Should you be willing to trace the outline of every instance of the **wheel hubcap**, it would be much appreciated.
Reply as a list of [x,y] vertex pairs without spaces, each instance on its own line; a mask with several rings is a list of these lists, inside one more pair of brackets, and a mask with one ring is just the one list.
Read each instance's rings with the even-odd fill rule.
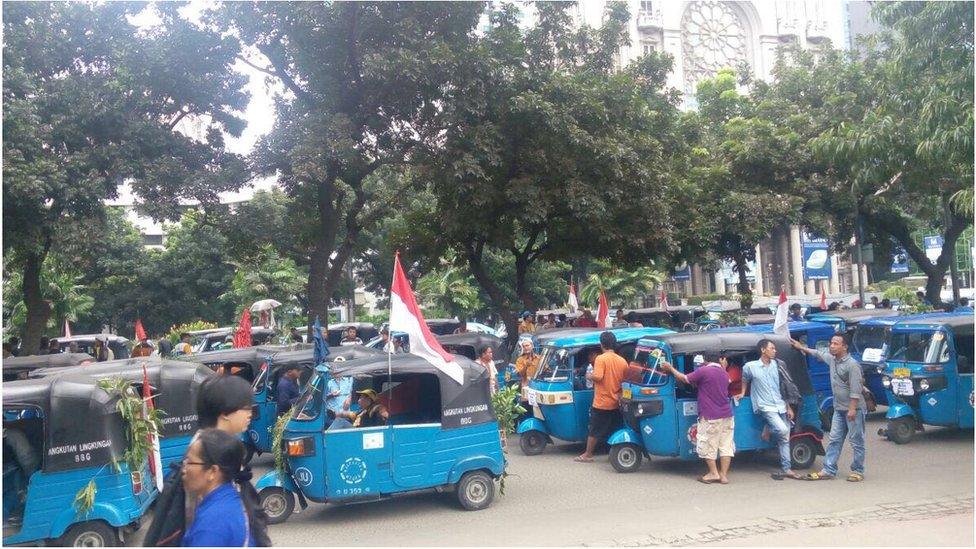
[[625,448],[618,453],[618,460],[622,466],[627,467],[632,467],[636,459],[636,454],[633,450],[629,448]]
[[281,515],[286,507],[284,497],[279,494],[274,494],[266,498],[264,504],[264,511],[270,516],[276,517]]
[[487,497],[487,488],[483,482],[477,481],[469,483],[466,489],[466,495],[470,502],[479,503]]
[[105,547],[105,540],[101,535],[95,532],[86,532],[77,537],[74,546],[79,547]]
[[809,457],[809,453],[808,448],[802,445],[794,447],[793,453],[794,461],[801,463],[805,462]]

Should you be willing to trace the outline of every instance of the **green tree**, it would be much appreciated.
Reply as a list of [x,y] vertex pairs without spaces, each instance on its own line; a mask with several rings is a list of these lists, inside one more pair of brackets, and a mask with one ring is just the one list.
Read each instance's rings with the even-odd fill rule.
[[444,261],[440,268],[430,271],[418,279],[416,286],[418,295],[422,303],[429,308],[442,311],[449,316],[464,319],[483,307],[475,281],[465,269],[452,265],[448,261]]
[[303,300],[300,294],[304,292],[307,273],[296,265],[292,259],[281,257],[275,248],[270,245],[265,245],[257,250],[253,257],[246,261],[227,261],[233,268],[234,274],[230,284],[230,290],[221,295],[220,299],[239,309],[250,305],[256,301],[264,299],[275,299],[284,305],[286,310],[298,308]]
[[[619,71],[613,64],[617,49],[626,42],[629,16],[623,4],[610,3],[601,29],[574,26],[566,3],[534,3],[536,16],[533,26],[521,27],[519,9],[515,4],[499,4],[490,9],[487,27],[474,43],[452,81],[454,94],[445,107],[449,120],[441,148],[430,152],[422,165],[436,195],[439,215],[436,234],[459,254],[514,338],[517,311],[538,306],[528,283],[534,265],[542,260],[561,261],[584,255],[610,259],[629,268],[652,258],[676,254],[672,205],[682,186],[670,176],[683,146],[675,134],[678,115],[675,93],[663,90],[671,60],[652,54]],[[488,269],[488,256],[495,253],[511,266],[512,279],[497,278]],[[511,279],[514,296],[503,288]]]
[[[52,311],[40,284],[46,258],[69,221],[102,216],[104,199],[116,196],[119,183],[129,179],[136,194],[146,199],[147,207],[161,215],[185,196],[211,202],[221,190],[233,188],[243,182],[243,163],[223,151],[222,130],[239,135],[244,123],[235,113],[245,105],[244,78],[231,69],[237,49],[233,41],[204,32],[180,18],[177,3],[156,6],[162,24],[151,32],[139,33],[127,18],[146,6],[129,3],[71,3],[41,2],[6,5],[3,10],[3,252],[11,255],[10,268],[20,271],[26,312],[24,352],[33,352]],[[208,130],[200,141],[176,130],[186,117],[201,121]]]
[[478,3],[371,2],[281,3],[226,3],[212,17],[225,30],[234,30],[245,45],[252,46],[268,60],[265,64],[248,62],[284,84],[289,93],[276,98],[276,126],[259,144],[251,159],[258,173],[276,175],[283,188],[303,206],[301,218],[308,220],[309,230],[296,236],[310,254],[308,283],[309,325],[316,316],[326,320],[330,296],[342,277],[364,228],[371,227],[386,215],[389,202],[375,198],[385,184],[382,167],[408,162],[417,146],[433,146],[441,130],[442,104],[449,90],[447,83],[459,66],[454,51],[467,40],[483,6]]
[[595,304],[599,302],[600,291],[604,290],[611,303],[627,307],[638,305],[641,298],[652,292],[665,278],[665,274],[647,266],[642,266],[635,269],[621,269],[606,261],[594,261],[587,280],[580,290],[579,297],[582,303]]

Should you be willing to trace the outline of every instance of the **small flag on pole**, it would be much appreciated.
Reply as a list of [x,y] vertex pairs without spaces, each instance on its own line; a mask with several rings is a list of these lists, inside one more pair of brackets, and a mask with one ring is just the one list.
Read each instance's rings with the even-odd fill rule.
[[601,289],[597,313],[597,326],[600,328],[608,328],[609,308],[608,301],[604,290]]
[[67,318],[65,318],[64,323],[64,337],[68,338],[72,337],[72,335],[69,322]]
[[320,319],[317,315],[313,327],[313,331],[312,336],[314,344],[313,357],[313,362],[316,366],[323,362],[330,353],[326,340],[323,335]]
[[573,283],[570,283],[569,286],[568,307],[570,311],[574,313],[578,311],[579,307],[578,299],[576,293],[575,287]]
[[827,302],[827,297],[826,292],[825,285],[822,285],[822,288],[820,306],[821,310],[827,310],[828,307]]
[[233,339],[233,347],[236,348],[252,347],[251,331],[252,323],[251,325],[250,311],[245,308],[242,314],[239,325],[234,334]]
[[[147,436],[149,441],[153,447],[152,458],[149,462],[150,471],[157,489],[161,492],[163,489],[163,469],[161,461],[161,453],[159,439],[153,431],[150,431]],[[146,365],[143,361],[143,371],[142,396],[145,407],[145,411],[148,417],[149,412],[154,409],[154,403]]]
[[784,289],[780,291],[779,302],[776,311],[773,328],[773,332],[778,335],[789,336],[788,319],[788,314],[787,297]]
[[135,322],[135,329],[134,327],[135,337],[136,341],[140,342],[144,340],[148,339],[142,323],[140,318],[137,318]]

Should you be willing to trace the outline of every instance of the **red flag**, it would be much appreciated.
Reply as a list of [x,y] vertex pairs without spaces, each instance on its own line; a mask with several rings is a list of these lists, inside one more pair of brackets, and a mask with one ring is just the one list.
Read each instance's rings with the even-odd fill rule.
[[571,312],[575,313],[579,308],[578,299],[576,293],[574,284],[570,282],[569,286],[568,307]]
[[777,334],[787,336],[789,335],[788,320],[788,314],[787,297],[784,288],[779,297],[779,301],[775,316],[773,328],[773,332]]
[[239,325],[234,334],[233,341],[233,348],[239,348],[248,347],[252,346],[251,331],[251,324],[250,311],[244,308]]
[[605,292],[601,289],[597,314],[597,327],[602,328],[608,328],[609,307],[607,298]]
[[463,383],[463,371],[460,365],[455,362],[454,357],[444,349],[431,332],[416,302],[414,294],[406,277],[399,260],[399,252],[396,253],[390,298],[391,310],[389,324],[389,332],[400,331],[408,334],[410,345],[410,353],[418,356],[426,360],[459,383]]
[[[153,455],[149,462],[150,471],[157,487],[161,491],[163,486],[161,456],[159,452],[158,439],[151,431],[147,436],[150,443],[153,448]],[[146,363],[143,361],[143,372],[142,395],[147,414],[154,409],[154,403],[147,371]],[[136,325],[141,327],[141,323]]]
[[826,311],[828,307],[827,302],[827,297],[825,287],[825,285],[822,285],[822,289],[820,305],[821,310],[822,310]]
[[668,312],[669,308],[667,294],[662,288],[659,299],[659,304],[663,311]]
[[136,341],[142,341],[148,339],[143,326],[140,317],[135,322],[135,329],[134,327]]
[[65,318],[64,325],[64,337],[67,338],[73,337],[72,336],[69,322],[67,318]]

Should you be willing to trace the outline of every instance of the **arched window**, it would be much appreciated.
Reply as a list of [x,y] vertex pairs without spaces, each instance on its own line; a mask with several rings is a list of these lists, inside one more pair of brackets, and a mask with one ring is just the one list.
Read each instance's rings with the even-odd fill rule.
[[683,65],[686,91],[693,92],[699,80],[713,76],[719,69],[726,67],[735,67],[747,59],[747,44],[746,27],[734,4],[727,2],[712,0],[688,2],[681,20]]

